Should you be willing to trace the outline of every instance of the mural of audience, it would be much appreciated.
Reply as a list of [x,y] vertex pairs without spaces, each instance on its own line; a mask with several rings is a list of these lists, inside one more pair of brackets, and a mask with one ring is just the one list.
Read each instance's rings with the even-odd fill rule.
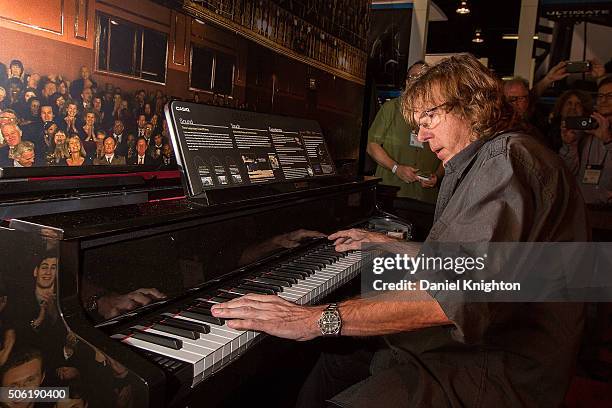
[[[103,164],[114,165],[125,165],[136,161],[136,137],[143,136],[146,142],[147,164],[151,166],[174,167],[177,160],[162,160],[162,146],[169,143],[163,109],[169,98],[160,90],[148,93],[141,89],[133,93],[125,93],[119,88],[110,83],[100,87],[92,77],[89,67],[81,67],[79,77],[71,82],[58,75],[42,75],[38,73],[28,73],[27,67],[22,61],[12,60],[8,65],[0,64],[0,166],[8,167],[57,166],[77,166]],[[105,149],[103,140],[109,135],[114,140],[106,142],[109,148]]]
[[[129,93],[110,83],[100,85],[92,78],[90,67],[82,66],[78,77],[71,81],[59,75],[43,75],[28,70],[24,62],[14,59],[7,66],[0,63],[0,128],[8,124],[16,126],[5,131],[20,134],[18,142],[12,139],[10,145],[5,138],[4,131],[0,132],[0,167],[19,167],[13,156],[14,150],[21,141],[34,143],[35,158],[31,166],[71,166],[69,140],[76,146],[75,135],[79,138],[81,147],[85,152],[85,159],[81,165],[94,165],[104,154],[98,139],[99,131],[116,139],[114,156],[123,158],[128,165],[142,161],[137,159],[136,140],[141,137],[146,140],[146,165],[164,168],[175,168],[176,162],[172,148],[163,153],[163,146],[170,144],[168,129],[163,110],[169,99],[161,89],[148,92],[142,89]],[[211,105],[232,107],[240,109],[254,109],[233,98],[214,95],[210,101]],[[192,100],[203,103],[201,95],[194,93]],[[58,143],[55,136],[61,130],[63,141]],[[111,165],[126,165],[121,160],[115,159]]]
[[37,403],[26,401],[5,401],[0,405],[8,407],[65,407],[114,408],[138,406],[133,397],[133,378],[127,368],[83,340],[65,326],[56,306],[56,281],[58,274],[57,246],[40,252],[33,251],[35,266],[26,273],[25,267],[21,274],[0,275],[0,387],[36,389],[42,387],[68,387],[69,398],[55,403]]

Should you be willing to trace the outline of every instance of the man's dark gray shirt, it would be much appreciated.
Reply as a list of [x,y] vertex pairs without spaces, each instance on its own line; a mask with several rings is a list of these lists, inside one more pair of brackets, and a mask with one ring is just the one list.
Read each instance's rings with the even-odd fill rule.
[[[583,305],[579,303],[478,303],[435,298],[454,325],[424,329],[385,337],[392,352],[372,363],[372,377],[334,399],[344,406],[359,406],[427,407],[555,407],[561,404],[568,385],[582,332],[583,320]],[[530,136],[518,133],[504,133],[487,140],[475,141],[446,163],[444,179],[439,193],[434,224],[427,242],[494,242],[527,241],[534,242],[589,241],[589,233],[583,201],[574,179],[557,156]]]

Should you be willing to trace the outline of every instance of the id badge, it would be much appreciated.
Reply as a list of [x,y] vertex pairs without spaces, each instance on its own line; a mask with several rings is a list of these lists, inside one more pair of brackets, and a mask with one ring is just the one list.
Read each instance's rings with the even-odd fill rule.
[[583,178],[583,184],[594,185],[598,185],[600,180],[603,166],[599,165],[590,165],[586,167]]
[[424,147],[423,143],[419,142],[418,139],[417,135],[416,133],[412,131],[410,135],[410,146],[411,146],[423,149]]

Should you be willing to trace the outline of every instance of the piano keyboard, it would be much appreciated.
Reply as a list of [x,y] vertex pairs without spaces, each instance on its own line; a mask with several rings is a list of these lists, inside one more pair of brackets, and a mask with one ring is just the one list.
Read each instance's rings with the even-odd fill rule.
[[192,387],[214,373],[240,355],[262,337],[259,332],[234,330],[228,327],[223,319],[212,316],[210,309],[213,304],[221,303],[248,293],[275,294],[284,299],[302,305],[314,303],[359,274],[363,259],[360,251],[341,253],[335,251],[333,245],[326,244],[312,248],[302,255],[273,267],[255,272],[231,284],[217,289],[215,293],[197,297],[178,307],[146,320],[112,336],[123,343],[145,351],[146,355],[169,372],[174,373],[187,370],[193,378]]

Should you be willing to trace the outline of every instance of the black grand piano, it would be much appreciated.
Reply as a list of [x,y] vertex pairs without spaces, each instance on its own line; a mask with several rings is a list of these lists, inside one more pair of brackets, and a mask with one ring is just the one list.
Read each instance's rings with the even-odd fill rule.
[[[253,332],[233,330],[209,312],[212,305],[250,293],[275,294],[298,304],[312,304],[334,295],[358,275],[368,257],[358,251],[338,254],[325,236],[337,230],[355,226],[381,230],[410,232],[410,227],[376,209],[376,181],[341,177],[332,170],[323,175],[323,165],[332,165],[323,144],[313,145],[314,130],[300,133],[293,120],[272,118],[268,115],[228,112],[232,137],[258,129],[263,131],[252,137],[277,141],[273,147],[277,161],[260,145],[214,152],[219,161],[211,160],[210,150],[187,149],[181,153],[183,174],[194,173],[183,179],[188,197],[167,182],[169,173],[161,173],[144,183],[126,186],[123,175],[109,174],[96,184],[91,180],[71,194],[65,184],[80,185],[75,175],[35,180],[49,191],[55,183],[57,190],[17,201],[23,205],[4,208],[4,226],[0,228],[2,273],[0,283],[0,337],[3,347],[11,346],[10,358],[44,373],[32,387],[67,387],[71,397],[86,400],[90,407],[228,406],[230,401],[246,404],[259,400],[236,386],[228,387],[229,380],[247,382],[280,361],[291,368],[291,360],[280,350],[291,343]],[[179,104],[181,116],[190,107],[193,121],[176,116],[173,138],[184,137],[174,148],[180,150],[206,139],[208,127],[193,128],[208,114],[219,123],[219,108]],[[27,180],[9,178],[4,179],[27,191]],[[12,384],[5,368],[0,370],[4,387]],[[271,383],[269,392],[284,387],[283,383]],[[314,172],[298,173],[309,166]],[[293,158],[298,150],[304,159]]]

